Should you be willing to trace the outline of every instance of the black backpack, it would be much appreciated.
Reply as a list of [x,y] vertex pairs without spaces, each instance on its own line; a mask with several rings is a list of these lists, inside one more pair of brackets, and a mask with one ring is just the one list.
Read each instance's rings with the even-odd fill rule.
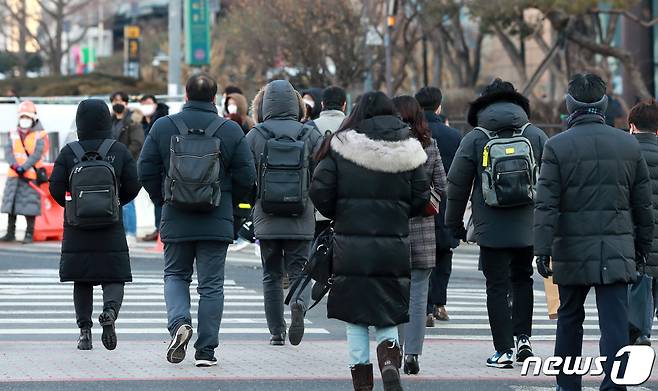
[[309,310],[315,307],[332,288],[333,266],[333,246],[335,234],[332,225],[321,232],[315,240],[312,247],[310,257],[303,269],[302,274],[290,287],[289,292],[285,300],[285,304],[288,305],[294,297],[296,302],[301,296],[304,290],[312,280],[315,281],[312,291],[312,298],[315,302],[307,309]]
[[120,221],[120,211],[119,188],[114,168],[106,159],[108,153],[116,141],[104,140],[97,151],[85,151],[79,142],[73,142],[68,144],[76,157],[74,166],[69,177],[70,196],[67,195],[66,200],[65,214],[68,224],[74,227],[82,229],[97,229],[116,224]]
[[260,159],[258,193],[258,197],[261,201],[261,207],[265,213],[278,216],[291,217],[298,216],[304,213],[308,200],[308,194],[311,174],[309,166],[310,150],[308,143],[308,138],[313,128],[302,125],[298,134],[295,138],[285,135],[277,136],[262,124],[255,127],[266,139],[265,147]]
[[178,208],[190,211],[201,212],[210,211],[220,205],[221,195],[220,182],[222,178],[223,168],[220,139],[214,136],[219,129],[226,121],[220,117],[214,120],[205,130],[199,129],[189,129],[181,117],[169,117],[180,133],[171,137],[170,146],[170,162],[164,188],[165,201]]

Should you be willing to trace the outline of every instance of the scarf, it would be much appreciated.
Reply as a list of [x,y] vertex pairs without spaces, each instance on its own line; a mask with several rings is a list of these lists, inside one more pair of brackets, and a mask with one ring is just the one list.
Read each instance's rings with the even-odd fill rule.
[[593,120],[591,121],[605,123],[605,111],[600,108],[596,107],[583,107],[575,111],[568,117],[567,122],[568,128],[574,127],[577,123],[584,119]]

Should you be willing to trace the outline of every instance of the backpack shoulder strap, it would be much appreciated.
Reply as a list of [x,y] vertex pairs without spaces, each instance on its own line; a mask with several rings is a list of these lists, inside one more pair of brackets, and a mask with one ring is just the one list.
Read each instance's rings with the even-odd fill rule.
[[208,126],[205,131],[205,135],[209,137],[213,137],[220,128],[224,125],[225,121],[222,117],[217,117],[216,119],[211,122]]
[[84,156],[86,153],[82,146],[78,141],[75,141],[68,144],[69,147],[73,152],[78,161],[81,161]]
[[305,141],[307,137],[309,137],[312,130],[317,128],[314,126],[309,126],[306,124],[302,124],[302,126],[296,138],[299,141]]
[[178,116],[168,116],[168,117],[173,123],[181,135],[187,135],[189,132],[189,128],[182,119]]
[[475,127],[474,130],[478,130],[485,134],[490,140],[498,138],[498,135],[485,128],[481,127]]
[[528,122],[516,131],[514,132],[513,136],[522,136],[527,128],[532,125],[530,124],[532,123]]
[[275,137],[275,134],[272,132],[267,128],[266,128],[264,124],[261,123],[254,126],[255,129],[267,140]]
[[116,140],[106,139],[105,139],[100,146],[98,150],[98,153],[104,161],[106,159],[107,155],[114,144]]

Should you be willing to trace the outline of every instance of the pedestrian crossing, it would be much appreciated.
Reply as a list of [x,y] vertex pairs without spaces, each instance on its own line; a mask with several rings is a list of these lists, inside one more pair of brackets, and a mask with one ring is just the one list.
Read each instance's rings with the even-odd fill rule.
[[[5,338],[26,340],[48,336],[77,335],[78,331],[76,324],[72,298],[73,284],[59,282],[58,271],[54,269],[18,269],[5,271],[0,276],[0,339]],[[123,305],[117,323],[117,333],[137,339],[145,337],[168,338],[166,309],[164,299],[164,286],[162,272],[133,272],[133,282],[126,285]],[[233,280],[226,279],[225,284],[225,306],[220,335],[228,335],[234,338],[246,337],[269,336],[269,332],[264,314],[263,294],[239,285]],[[199,297],[196,291],[197,284],[195,280],[191,285],[192,317],[195,325]],[[306,320],[306,335],[322,335],[329,334],[329,330],[319,327],[315,327],[311,321]],[[94,316],[98,316],[102,310],[102,291],[100,287],[95,287],[94,302]],[[290,313],[285,312],[286,321],[290,324]]]

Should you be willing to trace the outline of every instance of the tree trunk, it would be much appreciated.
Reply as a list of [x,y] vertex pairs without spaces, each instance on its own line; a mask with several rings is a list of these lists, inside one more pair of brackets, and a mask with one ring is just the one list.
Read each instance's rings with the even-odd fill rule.
[[26,48],[27,44],[27,13],[26,4],[27,0],[20,0],[19,5],[19,29],[18,46],[19,54],[17,63],[18,73],[19,77],[25,77],[26,74],[27,52]]

